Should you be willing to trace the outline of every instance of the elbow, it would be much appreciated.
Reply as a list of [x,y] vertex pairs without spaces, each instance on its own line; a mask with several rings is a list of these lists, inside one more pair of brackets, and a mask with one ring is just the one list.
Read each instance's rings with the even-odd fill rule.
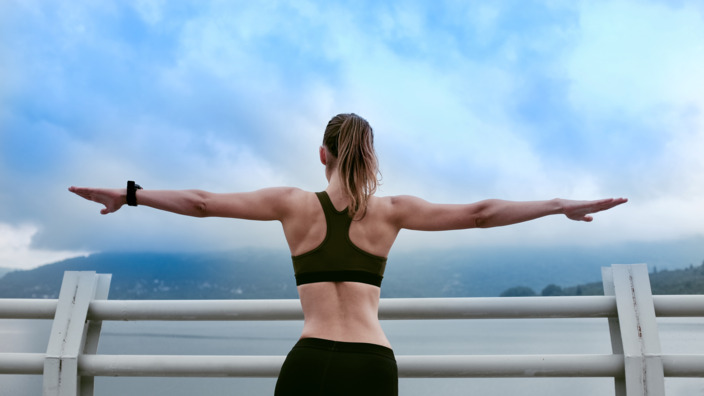
[[486,216],[485,216],[480,215],[475,217],[474,222],[474,228],[489,228],[490,226],[488,220]]
[[199,217],[201,218],[210,216],[209,210],[208,201],[206,194],[202,192],[196,192],[196,196],[194,200],[191,204],[191,215],[195,217]]
[[495,227],[496,225],[495,217],[492,214],[485,210],[484,210],[474,216],[474,224],[475,228],[488,228]]
[[478,208],[474,212],[472,216],[474,228],[488,228],[493,227],[492,220],[491,205],[493,201],[491,200],[487,200],[479,203]]
[[193,213],[194,217],[204,218],[205,217],[209,217],[207,205],[204,201],[199,201],[201,202],[197,202],[194,206]]

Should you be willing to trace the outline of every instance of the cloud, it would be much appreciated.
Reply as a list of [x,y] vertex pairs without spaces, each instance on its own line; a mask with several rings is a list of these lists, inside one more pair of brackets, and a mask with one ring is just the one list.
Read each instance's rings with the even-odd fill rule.
[[702,184],[701,173],[704,162],[701,156],[695,159],[691,147],[700,147],[704,136],[704,92],[696,88],[704,85],[704,14],[696,10],[694,2],[685,2],[676,7],[666,3],[653,2],[639,3],[622,1],[605,3],[581,2],[580,17],[580,38],[566,60],[571,83],[567,98],[586,126],[581,130],[590,151],[603,153],[602,166],[617,167],[621,182],[626,181],[632,195],[640,197],[686,194]]
[[574,106],[590,117],[618,117],[638,118],[646,114],[655,115],[664,107],[691,105],[692,101],[702,104],[703,93],[696,87],[704,85],[704,74],[699,66],[704,62],[704,18],[690,3],[677,8],[663,4],[620,1],[601,3],[583,2],[580,11],[580,41],[574,50],[569,61],[569,70],[572,82],[570,99]]
[[[377,2],[343,4],[317,1],[233,4],[225,2],[139,2],[3,3],[1,50],[3,77],[0,86],[0,182],[14,189],[0,192],[0,223],[37,225],[41,232],[8,225],[17,235],[30,235],[32,249],[54,251],[131,249],[211,249],[283,243],[276,224],[186,219],[138,208],[103,217],[98,209],[65,192],[71,184],[121,187],[131,178],[150,188],[200,188],[218,191],[247,190],[282,184],[313,190],[324,188],[325,179],[316,154],[324,127],[332,114],[355,111],[373,124],[384,178],[381,194],[414,194],[438,202],[466,202],[491,197],[512,199],[630,197],[628,206],[584,228],[547,219],[545,231],[529,231],[532,239],[558,243],[580,237],[596,240],[612,226],[622,239],[652,239],[700,232],[692,219],[699,219],[704,163],[698,149],[704,146],[704,83],[703,14],[693,1],[674,6],[664,2],[583,2],[566,5],[536,1],[521,7],[509,2],[410,2],[402,6]],[[522,227],[471,235],[480,242],[526,240]],[[453,244],[465,243],[465,233],[446,237]],[[427,237],[428,244],[447,243],[442,237]]]
[[38,227],[32,225],[26,224],[15,226],[4,223],[0,223],[0,267],[7,268],[21,269],[25,270],[34,268],[42,265],[80,256],[88,256],[91,252],[83,251],[55,250],[36,249],[32,245],[32,240],[39,231]]

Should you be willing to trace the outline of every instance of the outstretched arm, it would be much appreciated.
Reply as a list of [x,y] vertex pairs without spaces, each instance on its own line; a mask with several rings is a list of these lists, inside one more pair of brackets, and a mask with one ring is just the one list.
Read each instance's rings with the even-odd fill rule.
[[593,220],[591,214],[610,209],[628,201],[624,198],[613,198],[590,201],[580,201],[561,199],[557,199],[542,201],[529,201],[521,202],[492,199],[464,205],[433,204],[418,198],[409,196],[392,197],[393,217],[397,226],[403,228],[426,231],[477,228],[485,228],[509,225],[532,220],[550,215],[563,214],[572,220],[589,222]]
[[591,214],[610,209],[628,201],[623,198],[609,198],[600,200],[586,201],[581,201],[561,199],[556,199],[545,201],[518,202],[495,200],[484,201],[481,206],[482,208],[476,221],[476,227],[488,228],[513,224],[535,219],[549,215],[562,214],[571,220],[591,222],[593,218]]
[[[282,187],[258,190],[253,192],[221,194],[197,190],[137,190],[137,204],[183,215],[198,217],[227,217],[257,220],[281,220],[291,209],[293,200],[288,199],[291,195],[302,191],[294,188]],[[69,187],[70,191],[84,198],[105,205],[100,214],[108,214],[116,211],[126,204],[126,189],[111,189],[76,187]]]

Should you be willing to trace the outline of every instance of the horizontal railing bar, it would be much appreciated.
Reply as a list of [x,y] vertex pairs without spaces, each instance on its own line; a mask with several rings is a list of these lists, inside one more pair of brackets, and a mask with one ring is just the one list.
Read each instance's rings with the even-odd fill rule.
[[656,316],[661,317],[704,317],[704,295],[658,295],[653,296],[653,300]]
[[216,355],[212,356],[154,355],[81,355],[78,361],[79,375],[96,376],[162,377],[277,377],[286,356],[232,356]]
[[[382,299],[379,308],[379,317],[384,320],[397,319],[472,319],[525,318],[576,318],[616,316],[615,298],[604,296],[586,296],[582,297],[485,298],[416,298]],[[303,316],[299,300],[127,300],[91,301],[88,317],[92,319],[106,320],[302,320]]]
[[44,361],[46,355],[42,353],[0,353],[0,374],[37,374],[41,375],[43,373]]
[[[399,367],[399,376],[407,378],[478,378],[561,377],[622,377],[624,370],[624,355],[588,355],[401,355],[396,357]],[[285,357],[281,356],[233,356],[169,355],[80,355],[78,361],[80,374],[90,376],[163,377],[276,377]],[[45,353],[0,353],[0,374],[19,374],[42,375]],[[704,355],[662,355],[665,377],[704,377]]]
[[[409,356],[396,356],[399,370],[399,377],[412,378],[428,378],[513,377],[614,377],[623,376],[624,362],[622,355],[495,355],[473,356],[448,355],[444,356]],[[135,355],[83,355],[78,358],[79,375],[96,376],[184,377],[276,377],[285,358],[284,356],[179,356],[163,355],[159,356]]]
[[412,298],[384,299],[380,302],[379,315],[381,319],[499,319],[526,318],[593,318],[613,316],[617,315],[615,298],[610,296],[584,296],[574,297],[522,297],[518,298],[502,297],[472,298],[426,298],[422,299]]
[[[611,317],[616,315],[615,297],[610,296],[564,296],[560,297],[501,297],[479,298],[413,298],[381,299],[379,314],[380,319],[489,319],[512,318],[558,318]],[[89,313],[90,319],[113,320],[299,320],[303,319],[299,299],[273,300],[108,300],[91,302]],[[0,319],[53,319],[58,299],[0,299]],[[656,315],[660,317],[704,317],[704,295],[653,295]]]
[[115,300],[92,301],[89,308],[88,315],[89,319],[106,320],[196,320],[223,320],[227,321],[236,320],[248,321],[257,320],[304,320],[299,299],[272,299],[270,300]]
[[53,319],[54,317],[58,301],[57,299],[0,299],[0,319]]
[[695,377],[704,378],[704,355],[695,355],[691,354],[687,355],[683,354],[677,355],[662,355],[662,359],[664,370],[664,375],[667,377]]
[[397,357],[399,369],[399,377],[412,378],[519,378],[542,377],[622,377],[624,372],[624,361],[622,355],[433,355],[407,355]]

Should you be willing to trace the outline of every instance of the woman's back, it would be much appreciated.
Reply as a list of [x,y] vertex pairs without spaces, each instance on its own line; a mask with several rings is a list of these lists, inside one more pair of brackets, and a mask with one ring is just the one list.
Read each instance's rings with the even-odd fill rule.
[[[319,338],[350,342],[364,342],[390,346],[377,319],[380,288],[372,284],[350,281],[324,281],[298,285],[298,290],[305,318],[302,338]],[[323,203],[314,193],[298,190],[291,193],[290,199],[295,200],[296,211],[281,221],[293,258],[304,256],[318,249],[330,234]],[[371,197],[364,216],[351,222],[348,233],[349,242],[370,255],[385,259],[398,233],[398,229],[389,222],[388,198]],[[344,210],[349,205],[342,193],[334,189],[336,183],[331,179],[331,188],[328,188],[327,195],[334,211],[346,216]],[[332,267],[335,263],[323,263]]]

